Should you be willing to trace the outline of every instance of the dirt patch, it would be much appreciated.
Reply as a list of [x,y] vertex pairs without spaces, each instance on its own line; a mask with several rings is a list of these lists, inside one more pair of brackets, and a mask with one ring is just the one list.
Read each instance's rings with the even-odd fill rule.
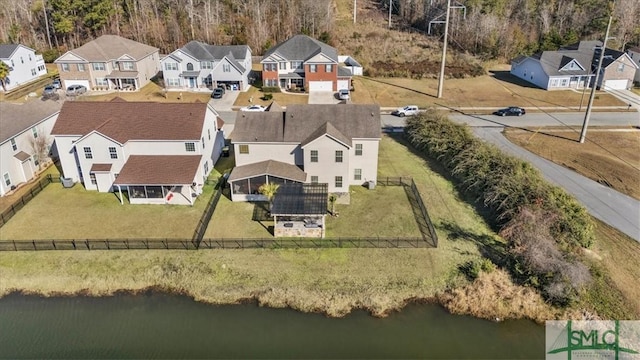
[[575,171],[595,181],[640,200],[640,131],[620,131],[621,129],[615,129],[611,131],[603,129],[591,129],[587,135],[587,140],[583,145],[578,142],[580,129],[566,129],[562,130],[550,129],[525,131],[508,129],[504,134],[508,139],[518,145],[538,155]]

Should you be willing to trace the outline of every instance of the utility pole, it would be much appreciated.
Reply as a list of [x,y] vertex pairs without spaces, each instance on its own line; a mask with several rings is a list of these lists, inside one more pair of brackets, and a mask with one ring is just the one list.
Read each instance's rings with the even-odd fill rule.
[[356,14],[357,4],[357,0],[354,0],[353,9],[354,7],[353,12],[353,22],[355,25],[356,21]]
[[391,27],[391,20],[392,8],[393,0],[389,0],[389,7],[388,20],[388,24],[389,30]]
[[47,5],[46,0],[43,0],[43,8],[45,23],[46,26],[45,26],[47,38],[49,49],[52,49],[51,38],[49,30],[49,26],[47,10]]
[[441,66],[437,94],[437,98],[441,98],[443,90],[444,84],[445,66],[446,60],[446,56],[448,37],[448,29],[450,13],[450,5],[451,0],[447,0],[447,4],[445,24],[445,28],[443,48]]
[[589,99],[583,124],[579,140],[580,143],[584,143],[585,141],[588,124],[591,114],[591,110],[593,103],[595,95],[595,90],[597,86],[599,81],[601,68],[604,56],[606,50],[606,46],[612,21],[612,16],[613,12],[611,8],[610,15],[606,32],[600,54],[593,86],[592,86]]

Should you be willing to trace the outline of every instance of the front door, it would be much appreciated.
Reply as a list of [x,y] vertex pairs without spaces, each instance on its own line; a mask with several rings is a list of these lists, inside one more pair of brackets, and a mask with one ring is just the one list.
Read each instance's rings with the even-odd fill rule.
[[189,88],[195,88],[196,86],[196,79],[193,77],[189,77]]

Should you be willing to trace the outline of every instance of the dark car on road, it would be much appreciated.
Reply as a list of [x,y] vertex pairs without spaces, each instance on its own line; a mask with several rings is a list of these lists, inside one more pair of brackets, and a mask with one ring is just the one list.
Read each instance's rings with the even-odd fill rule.
[[521,116],[525,114],[526,113],[525,109],[518,107],[513,106],[498,110],[494,113],[494,115],[501,116]]
[[223,89],[219,88],[215,88],[212,93],[211,96],[211,98],[215,99],[219,99],[222,98],[225,91]]

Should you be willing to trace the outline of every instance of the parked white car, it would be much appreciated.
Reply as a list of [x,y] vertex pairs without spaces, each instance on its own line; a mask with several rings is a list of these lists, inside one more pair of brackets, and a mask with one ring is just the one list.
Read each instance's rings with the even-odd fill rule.
[[266,109],[266,107],[261,105],[250,105],[252,106],[243,107],[239,110],[241,111],[254,112],[258,112],[265,111]]
[[414,105],[411,105],[400,108],[399,108],[392,112],[392,115],[400,116],[400,117],[416,115],[419,111],[418,107]]
[[341,100],[349,100],[350,96],[349,94],[349,90],[347,89],[340,89],[338,92],[338,98]]

